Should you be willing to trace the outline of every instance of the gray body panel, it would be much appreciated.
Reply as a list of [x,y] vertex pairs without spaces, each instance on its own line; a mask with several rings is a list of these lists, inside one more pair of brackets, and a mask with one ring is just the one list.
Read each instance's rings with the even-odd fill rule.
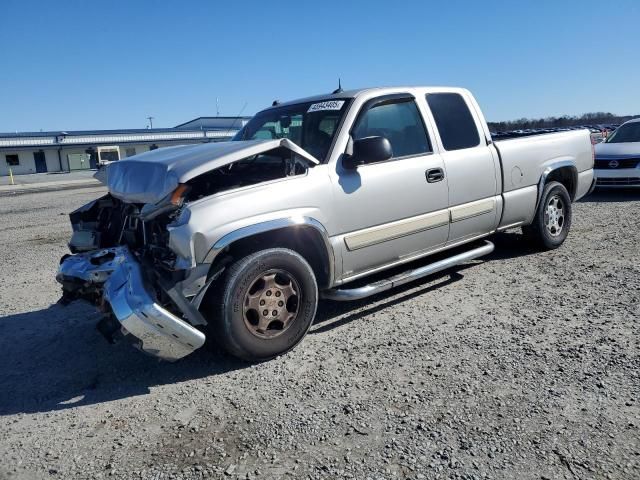
[[[591,144],[587,130],[537,136],[492,143],[488,128],[478,105],[467,90],[455,88],[401,87],[344,92],[339,95],[311,97],[316,100],[353,96],[353,101],[338,132],[326,163],[309,169],[307,174],[217,194],[188,205],[189,222],[171,229],[171,247],[193,266],[213,260],[212,247],[224,236],[238,229],[279,219],[309,217],[324,225],[335,261],[330,287],[431,253],[488,235],[499,229],[530,223],[536,208],[539,182],[546,169],[571,164],[580,175],[578,190],[584,196],[591,185],[592,167]],[[355,170],[345,170],[340,161],[350,145],[350,130],[363,104],[373,97],[405,92],[414,96],[433,145],[433,153],[361,166]],[[431,92],[454,92],[464,96],[483,140],[478,147],[448,152],[443,147],[424,96]],[[431,185],[425,181],[424,172],[433,167],[444,168],[446,181]],[[356,243],[357,248],[349,248],[349,240]],[[440,214],[444,214],[448,219],[443,225]]]
[[574,166],[578,173],[593,170],[593,159],[589,131],[585,129],[532,136],[494,142],[501,156],[504,180],[503,191],[508,192],[529,186],[537,184],[541,175],[547,167],[563,162]]

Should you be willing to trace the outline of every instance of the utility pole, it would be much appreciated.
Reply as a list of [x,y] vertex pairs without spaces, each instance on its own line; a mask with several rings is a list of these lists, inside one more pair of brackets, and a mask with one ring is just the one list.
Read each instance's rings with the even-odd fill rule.
[[153,116],[150,116],[146,117],[149,121],[150,128],[153,129],[153,121],[154,117]]
[[220,117],[219,116],[220,114],[219,111],[219,98],[216,98],[216,116]]

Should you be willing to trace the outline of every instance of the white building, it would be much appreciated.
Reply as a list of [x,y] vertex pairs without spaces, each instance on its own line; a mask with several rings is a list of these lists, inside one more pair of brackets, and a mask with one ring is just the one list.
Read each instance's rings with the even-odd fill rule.
[[246,124],[250,117],[200,117],[172,128],[164,129],[114,130],[9,133],[0,133],[0,176],[8,176],[10,168],[13,175],[78,170],[96,168],[99,161],[121,159],[150,150],[172,145],[213,142],[229,140],[240,128]]

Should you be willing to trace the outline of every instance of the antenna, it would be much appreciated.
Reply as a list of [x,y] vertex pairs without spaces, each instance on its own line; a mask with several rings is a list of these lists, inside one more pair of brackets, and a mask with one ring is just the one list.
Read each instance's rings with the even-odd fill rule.
[[247,104],[246,100],[242,108],[239,113],[236,117],[227,131],[225,135],[226,138],[234,127],[237,121],[240,117],[245,109],[247,105]]
[[331,93],[334,94],[338,94],[343,92],[343,90],[341,86],[341,80],[339,76],[338,83],[338,88]]

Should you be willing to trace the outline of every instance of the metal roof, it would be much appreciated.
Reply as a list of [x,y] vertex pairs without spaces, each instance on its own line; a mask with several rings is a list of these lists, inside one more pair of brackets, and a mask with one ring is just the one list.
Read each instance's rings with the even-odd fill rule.
[[235,120],[233,121],[242,120],[249,120],[253,117],[247,116],[239,116],[235,117],[231,116],[201,116],[195,118],[191,120],[175,126],[174,128],[180,128],[195,122],[202,120]]
[[44,147],[49,146],[60,147],[76,145],[107,144],[146,143],[173,141],[206,141],[227,139],[233,136],[240,128],[219,128],[195,129],[191,130],[170,128],[160,129],[133,129],[111,130],[64,131],[46,132],[30,132],[0,133],[0,148]]
[[[133,134],[154,133],[183,132],[186,130],[177,130],[175,126],[174,128],[132,129],[117,129],[95,130],[65,130],[55,131],[33,132],[0,132],[0,138],[23,137],[35,137],[58,136],[64,135],[68,136],[87,135],[118,134]],[[225,128],[213,128],[213,127],[206,130],[228,130]]]

